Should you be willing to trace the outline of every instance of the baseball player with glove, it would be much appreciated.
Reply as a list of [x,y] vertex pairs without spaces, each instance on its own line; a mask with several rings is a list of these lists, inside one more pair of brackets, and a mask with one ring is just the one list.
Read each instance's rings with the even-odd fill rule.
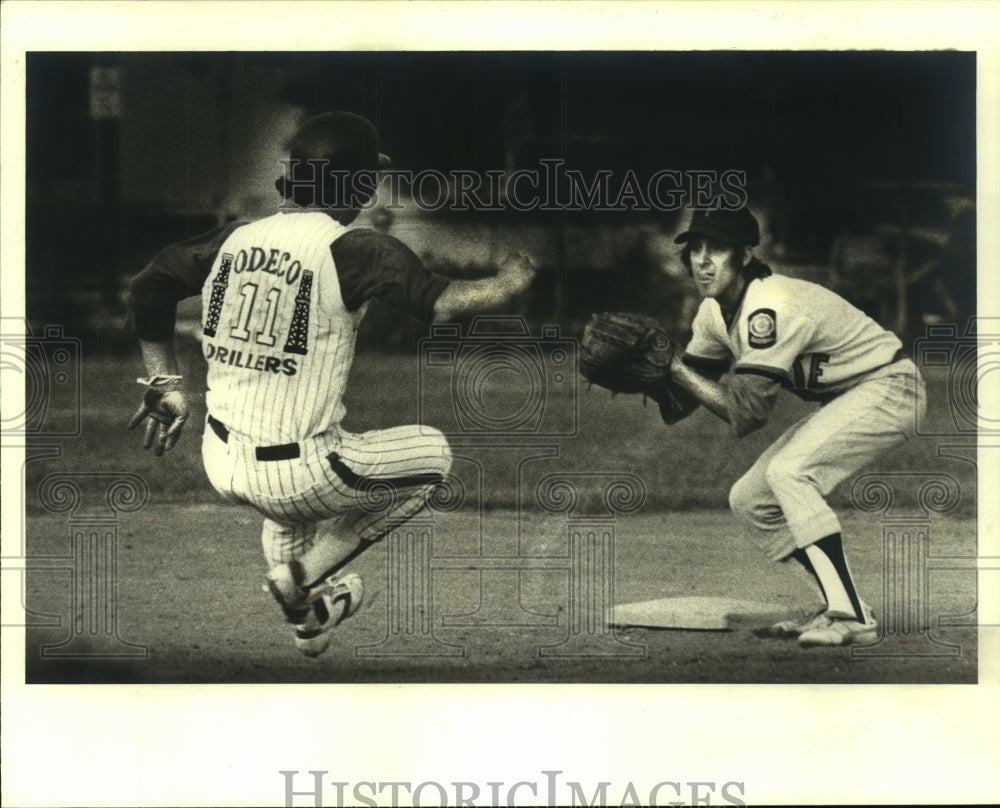
[[448,320],[459,314],[498,309],[529,286],[534,276],[533,260],[522,252],[503,261],[496,276],[477,281],[452,281],[429,272],[406,245],[385,233],[350,226],[376,189],[378,176],[390,163],[378,150],[376,130],[368,120],[347,112],[328,112],[305,121],[290,143],[290,169],[275,184],[288,202],[280,212],[255,222],[235,222],[164,250],[133,281],[129,308],[149,376],[141,403],[128,428],[145,423],[145,445],[159,455],[175,447],[189,413],[172,343],[177,302],[192,295],[202,295],[203,353],[208,365],[207,417],[201,449],[211,485],[227,500],[252,506],[263,516],[262,544],[269,569],[265,582],[295,630],[295,646],[307,656],[317,656],[330,645],[329,630],[356,612],[364,592],[360,577],[344,571],[347,564],[389,531],[424,508],[434,487],[448,474],[451,462],[448,442],[439,431],[415,424],[353,435],[342,428],[344,392],[354,355],[356,332],[372,299],[425,322]]
[[[598,315],[587,325],[581,350],[581,368],[587,379],[623,392],[642,392],[659,401],[665,422],[671,423],[702,405],[728,424],[734,437],[743,437],[767,423],[782,387],[821,407],[786,430],[731,488],[729,503],[773,561],[797,560],[815,582],[826,605],[806,622],[783,621],[764,633],[797,638],[802,645],[836,646],[877,640],[877,624],[870,608],[858,594],[843,550],[840,521],[825,499],[838,484],[910,437],[926,404],[924,382],[912,361],[904,357],[900,340],[839,296],[817,284],[778,275],[752,254],[760,239],[755,216],[745,210],[694,211],[688,228],[674,240],[683,246],[681,257],[704,298],[694,318],[691,339],[685,351],[676,350],[661,325],[628,315]],[[604,363],[619,364],[609,376]]]
[[648,397],[657,402],[664,423],[674,424],[694,411],[700,404],[694,396],[671,380],[671,368],[676,349],[673,339],[667,329],[654,318],[629,312],[604,312],[593,315],[585,327],[580,346],[580,372],[588,381],[617,393],[642,393],[644,402]]
[[[773,627],[776,634],[797,636],[802,645],[833,646],[876,641],[878,628],[870,607],[860,598],[845,557],[839,520],[825,499],[838,484],[912,436],[918,415],[926,407],[925,385],[913,361],[905,357],[900,340],[836,294],[819,285],[773,273],[751,253],[759,241],[759,226],[746,208],[735,211],[694,211],[689,227],[674,240],[683,246],[682,257],[703,297],[692,326],[692,337],[683,355],[672,362],[673,379],[729,425],[733,436],[742,437],[767,422],[782,387],[806,400],[820,402],[820,408],[787,429],[731,488],[730,505],[758,538],[772,560],[795,559],[816,582],[826,607],[803,624],[781,623]],[[727,385],[718,383],[722,372],[732,369]]]

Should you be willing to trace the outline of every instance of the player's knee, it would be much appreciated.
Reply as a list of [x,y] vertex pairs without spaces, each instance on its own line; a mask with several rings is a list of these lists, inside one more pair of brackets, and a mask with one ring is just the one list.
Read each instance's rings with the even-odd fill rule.
[[752,524],[759,526],[759,522],[762,512],[773,504],[773,494],[765,477],[757,470],[751,469],[732,486],[729,493],[729,505],[734,514]]
[[761,487],[760,480],[749,474],[743,474],[733,485],[729,490],[729,506],[733,513],[742,518],[752,522],[757,509],[765,498],[765,493]]
[[729,494],[729,505],[733,513],[741,517],[749,519],[752,513],[756,498],[754,495],[755,486],[752,486],[746,477],[741,477],[731,488]]

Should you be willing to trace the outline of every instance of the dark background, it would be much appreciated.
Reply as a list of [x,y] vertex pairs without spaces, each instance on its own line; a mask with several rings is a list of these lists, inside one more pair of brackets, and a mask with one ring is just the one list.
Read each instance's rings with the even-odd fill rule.
[[[975,308],[975,54],[952,52],[888,52],[31,53],[27,73],[27,275],[29,320],[60,323],[82,336],[99,335],[101,347],[129,349],[122,299],[126,281],[163,246],[231,219],[266,215],[280,201],[270,184],[280,174],[279,153],[296,120],[331,108],[352,109],[373,119],[397,167],[418,170],[537,168],[539,158],[563,158],[570,169],[648,172],[663,168],[746,170],[752,203],[767,219],[771,238],[761,249],[780,269],[827,282],[904,336],[920,333],[926,323],[968,316]],[[679,214],[621,212],[601,215],[573,214],[439,214],[450,252],[411,243],[436,270],[455,275],[489,271],[484,258],[454,258],[462,244],[481,241],[519,241],[524,227],[542,227],[556,247],[542,251],[542,274],[521,308],[532,319],[574,325],[599,302],[659,310],[675,321],[684,317],[680,299],[691,292],[661,243],[679,226]],[[91,70],[112,67],[119,83],[110,102],[96,98]],[[388,333],[384,316],[378,333],[368,332],[365,343],[386,349],[410,344]],[[595,234],[603,249],[567,250]]]

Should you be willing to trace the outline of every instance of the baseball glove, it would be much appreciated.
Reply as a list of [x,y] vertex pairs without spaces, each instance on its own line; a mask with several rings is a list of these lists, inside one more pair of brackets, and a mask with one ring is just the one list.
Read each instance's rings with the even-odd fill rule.
[[669,332],[654,318],[628,312],[605,312],[593,315],[585,327],[581,344],[580,365],[582,376],[593,384],[606,388],[614,393],[641,394],[658,402],[664,422],[672,424],[691,413],[698,405],[697,400],[685,390],[670,382],[671,362],[676,348]]

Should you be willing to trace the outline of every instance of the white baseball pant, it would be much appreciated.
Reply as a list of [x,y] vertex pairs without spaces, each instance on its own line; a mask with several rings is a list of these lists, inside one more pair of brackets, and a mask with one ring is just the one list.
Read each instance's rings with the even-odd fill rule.
[[905,360],[844,393],[792,426],[773,443],[732,487],[729,499],[732,510],[747,522],[760,545],[772,560],[782,560],[797,548],[804,548],[824,537],[841,531],[839,520],[825,499],[838,484],[912,436],[918,416],[922,418],[926,405],[925,384],[911,361]]
[[335,429],[298,444],[264,448],[241,440],[211,418],[203,438],[203,458],[208,478],[217,492],[232,501],[250,505],[263,514],[262,545],[270,567],[299,557],[315,543],[318,533],[349,525],[365,541],[380,541],[392,527],[421,511],[431,493],[450,471],[451,453],[445,435],[430,427],[411,425],[357,434]]

